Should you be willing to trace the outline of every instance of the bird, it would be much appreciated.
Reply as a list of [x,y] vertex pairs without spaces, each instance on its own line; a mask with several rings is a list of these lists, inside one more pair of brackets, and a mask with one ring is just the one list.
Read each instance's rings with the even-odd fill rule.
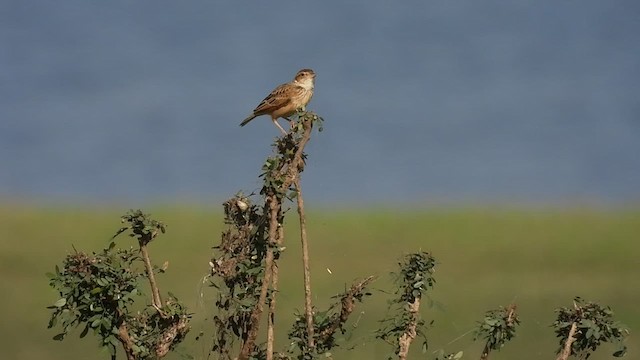
[[261,101],[259,105],[253,110],[252,114],[241,122],[240,127],[244,126],[256,117],[263,115],[269,115],[274,123],[285,136],[287,133],[276,120],[281,117],[290,120],[287,118],[300,110],[304,111],[307,105],[313,96],[314,84],[316,75],[313,70],[306,68],[298,71],[292,81],[278,86],[265,98]]

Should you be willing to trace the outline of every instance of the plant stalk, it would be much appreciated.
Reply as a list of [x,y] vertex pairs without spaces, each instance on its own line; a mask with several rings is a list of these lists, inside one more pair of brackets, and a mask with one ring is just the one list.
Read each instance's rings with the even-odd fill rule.
[[147,245],[140,242],[140,249],[143,260],[147,274],[149,280],[152,293],[152,302],[154,306],[158,309],[162,308],[162,303],[158,286],[156,281],[154,272],[151,264],[150,259],[147,248]]
[[408,355],[409,349],[412,342],[417,335],[417,325],[419,313],[420,301],[420,297],[415,297],[413,302],[408,305],[408,309],[411,316],[411,322],[408,326],[404,333],[400,336],[399,341],[399,347],[398,356],[400,360],[406,360]]
[[315,348],[314,337],[313,310],[312,303],[312,296],[311,287],[308,242],[306,228],[306,219],[304,209],[304,202],[300,182],[298,178],[294,182],[296,190],[297,208],[299,216],[300,228],[300,236],[302,248],[303,271],[304,275],[305,307],[307,330],[307,344],[310,349]]
[[576,340],[574,336],[577,330],[577,326],[576,322],[573,322],[569,332],[568,337],[566,341],[563,349],[559,356],[558,355],[557,360],[567,360],[571,354],[572,346],[573,342]]

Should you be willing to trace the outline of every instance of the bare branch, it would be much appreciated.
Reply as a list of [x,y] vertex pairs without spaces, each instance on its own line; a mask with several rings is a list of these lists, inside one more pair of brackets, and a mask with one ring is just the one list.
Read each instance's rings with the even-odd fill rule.
[[313,316],[312,297],[310,279],[310,274],[309,255],[306,228],[306,221],[304,209],[304,203],[299,178],[294,181],[297,197],[296,195],[300,226],[300,235],[302,250],[303,269],[304,277],[305,305],[305,309],[307,328],[307,332],[308,348],[315,348],[314,339],[314,331]]
[[576,340],[574,336],[577,330],[577,324],[574,322],[571,327],[566,341],[563,349],[559,356],[558,355],[557,360],[567,360],[571,354],[573,342]]
[[260,320],[264,307],[273,272],[273,264],[274,256],[272,246],[277,243],[278,231],[279,224],[278,219],[280,211],[280,204],[275,195],[271,195],[266,203],[269,208],[269,247],[267,250],[265,261],[265,272],[258,301],[250,317],[249,330],[247,334],[247,338],[243,345],[240,353],[238,357],[239,360],[244,360],[248,359],[254,349],[257,336],[259,330]]
[[411,321],[409,325],[399,339],[399,350],[398,355],[399,359],[404,360],[407,358],[411,343],[417,335],[417,325],[419,317],[420,297],[416,297],[412,303],[409,303],[408,310],[411,316]]
[[118,338],[122,345],[128,360],[135,360],[135,355],[133,350],[134,344],[130,336],[127,324],[123,321],[118,328]]
[[163,304],[160,296],[160,292],[156,281],[154,272],[151,263],[147,248],[147,243],[140,242],[140,249],[147,275],[150,285],[152,293],[152,302],[155,308],[158,309],[162,308]]
[[374,276],[370,276],[357,283],[352,285],[350,289],[341,296],[341,309],[340,314],[334,321],[334,322],[318,335],[319,341],[325,342],[331,336],[348,320],[348,318],[355,308],[356,300],[361,297],[363,291],[368,284],[376,278]]
[[[283,182],[277,192],[271,192],[265,195],[265,205],[268,209],[269,219],[268,241],[269,245],[266,256],[265,263],[265,274],[261,288],[259,299],[251,315],[249,329],[247,338],[243,345],[238,360],[246,360],[253,351],[255,347],[255,342],[259,329],[261,317],[270,287],[273,289],[274,273],[278,273],[274,261],[274,256],[273,247],[281,245],[284,239],[283,233],[281,229],[280,219],[281,215],[283,198],[278,196],[278,192],[286,192],[299,177],[304,167],[304,149],[311,136],[312,126],[312,122],[309,117],[304,115],[300,117],[303,128],[303,132],[297,143],[297,150],[293,157],[288,161],[283,162],[278,172],[284,178]],[[272,360],[273,356],[273,331],[271,331],[271,336],[267,338],[271,344],[267,344],[268,349],[267,358]],[[275,300],[271,298],[269,307],[270,311],[269,317],[269,321],[274,321]],[[285,136],[291,137],[293,142],[295,134],[292,133]],[[288,139],[284,139],[281,141],[288,141]]]

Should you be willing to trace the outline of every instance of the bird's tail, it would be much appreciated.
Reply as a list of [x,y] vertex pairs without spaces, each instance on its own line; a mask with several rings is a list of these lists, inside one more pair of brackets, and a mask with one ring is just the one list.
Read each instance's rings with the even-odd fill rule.
[[241,127],[244,126],[256,117],[258,116],[254,114],[252,114],[252,115],[243,120],[240,124]]

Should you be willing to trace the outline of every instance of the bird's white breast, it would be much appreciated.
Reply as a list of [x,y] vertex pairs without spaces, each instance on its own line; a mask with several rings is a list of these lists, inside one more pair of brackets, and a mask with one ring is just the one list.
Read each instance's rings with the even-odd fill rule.
[[312,90],[314,87],[314,82],[312,78],[306,78],[296,81],[297,84],[302,87],[306,90]]

